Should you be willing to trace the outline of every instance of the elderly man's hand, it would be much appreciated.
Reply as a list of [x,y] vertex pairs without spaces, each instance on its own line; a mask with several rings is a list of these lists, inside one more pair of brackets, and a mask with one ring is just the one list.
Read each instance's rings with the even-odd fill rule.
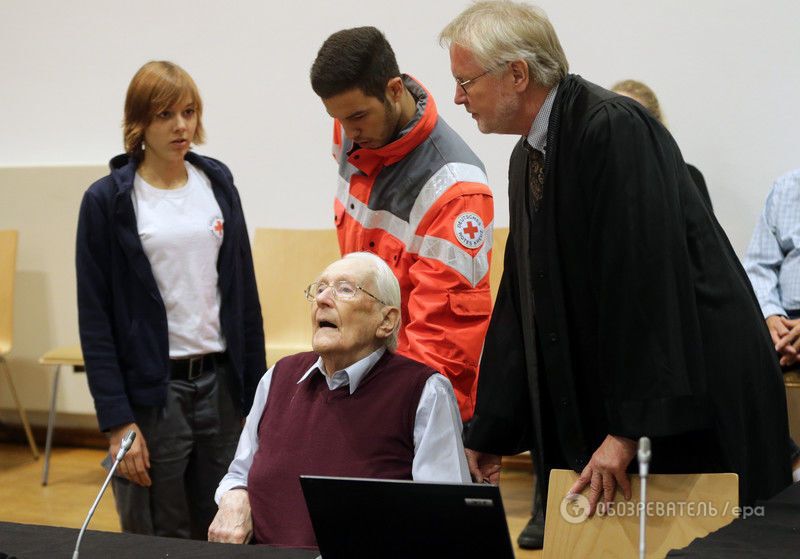
[[150,467],[149,457],[149,453],[145,439],[137,425],[134,423],[129,423],[115,428],[110,431],[109,451],[113,460],[119,451],[123,439],[129,430],[133,430],[136,435],[132,445],[118,466],[119,473],[131,481],[141,486],[148,487],[152,484],[148,471]]
[[480,483],[487,482],[496,485],[499,481],[502,457],[498,455],[484,453],[470,449],[465,449],[466,458],[471,475],[476,483]]
[[613,502],[616,486],[620,487],[626,500],[631,499],[631,488],[626,469],[636,454],[636,441],[627,438],[608,435],[602,444],[595,452],[576,482],[569,491],[568,495],[581,493],[589,484],[590,490],[588,497],[590,507],[589,514],[593,515],[601,497],[608,503]]
[[252,536],[252,516],[247,489],[231,489],[220,497],[219,509],[209,528],[208,535],[208,540],[212,542],[242,544],[249,542]]

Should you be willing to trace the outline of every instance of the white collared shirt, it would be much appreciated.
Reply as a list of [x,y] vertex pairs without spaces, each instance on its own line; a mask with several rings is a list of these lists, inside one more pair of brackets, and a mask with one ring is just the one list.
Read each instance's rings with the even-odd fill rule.
[[[412,478],[416,481],[449,482],[467,483],[471,481],[461,438],[462,423],[452,386],[447,378],[437,372],[427,380],[422,392],[416,413],[413,433],[414,453],[412,464]],[[233,460],[226,475],[222,479],[215,493],[215,499],[218,504],[222,494],[234,488],[246,488],[249,470],[258,447],[258,427],[268,399],[271,378],[274,367],[271,367],[262,378],[257,388],[252,408],[248,416]],[[297,383],[302,383],[314,374],[323,374],[330,390],[349,385],[350,395],[356,391],[361,381],[383,355],[385,348],[381,348],[345,369],[337,371],[329,377],[322,372],[324,368],[321,357],[305,373]]]

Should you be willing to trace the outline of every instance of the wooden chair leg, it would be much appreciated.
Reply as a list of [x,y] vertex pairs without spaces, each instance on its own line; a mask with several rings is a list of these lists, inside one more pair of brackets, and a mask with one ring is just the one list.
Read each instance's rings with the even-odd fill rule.
[[4,357],[0,356],[0,362],[5,373],[12,397],[14,401],[26,435],[28,443],[35,459],[39,459],[39,453],[38,448],[34,439],[32,433],[25,409],[22,406],[18,398],[8,365]]

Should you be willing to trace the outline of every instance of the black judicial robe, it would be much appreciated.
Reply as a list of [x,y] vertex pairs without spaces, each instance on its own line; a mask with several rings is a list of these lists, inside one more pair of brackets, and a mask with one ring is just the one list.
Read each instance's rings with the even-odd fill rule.
[[697,167],[687,163],[687,167],[690,175],[694,183],[698,189],[703,200],[706,204],[710,212],[713,212],[713,207],[704,177]]
[[510,233],[505,255],[504,271],[486,340],[481,365],[475,415],[468,434],[467,447],[506,456],[531,449],[544,494],[551,467],[568,467],[580,472],[607,434],[653,438],[653,472],[732,471],[740,475],[740,503],[747,504],[773,495],[790,483],[787,418],[783,382],[769,335],[748,279],[721,227],[705,205],[669,132],[636,103],[570,74],[559,86],[548,128],[544,197],[538,212],[530,206],[526,173],[526,153],[520,140],[512,153],[509,172]]

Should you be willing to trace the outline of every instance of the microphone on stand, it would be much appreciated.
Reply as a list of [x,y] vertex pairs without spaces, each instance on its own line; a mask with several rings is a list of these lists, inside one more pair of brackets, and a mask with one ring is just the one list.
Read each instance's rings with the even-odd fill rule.
[[641,437],[639,440],[637,457],[638,455],[640,483],[640,495],[641,507],[639,521],[639,559],[645,559],[646,541],[646,533],[645,529],[646,523],[647,504],[646,497],[647,478],[649,471],[649,465],[651,458],[651,443],[649,437]]
[[79,548],[82,538],[89,523],[117,467],[127,452],[131,447],[136,435],[135,430],[130,430],[124,437],[114,462],[83,524],[78,536],[73,554],[71,559],[78,559],[79,555]]

